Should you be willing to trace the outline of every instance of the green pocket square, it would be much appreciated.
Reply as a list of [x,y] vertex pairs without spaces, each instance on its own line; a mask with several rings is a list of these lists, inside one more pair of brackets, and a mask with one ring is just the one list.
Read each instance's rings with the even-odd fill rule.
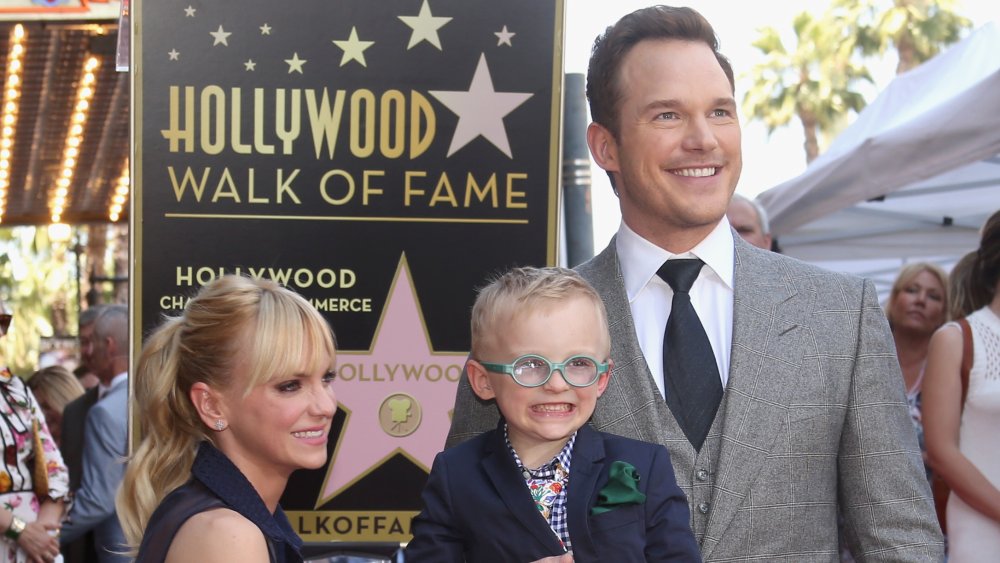
[[599,491],[596,505],[591,510],[592,515],[601,514],[623,506],[641,504],[645,501],[646,495],[638,490],[638,484],[641,478],[633,465],[623,461],[616,461],[611,464],[609,472],[609,479],[605,486]]

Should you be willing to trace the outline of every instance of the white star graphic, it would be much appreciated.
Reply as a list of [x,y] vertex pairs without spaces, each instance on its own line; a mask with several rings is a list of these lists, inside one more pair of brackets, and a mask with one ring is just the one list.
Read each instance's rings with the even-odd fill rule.
[[508,46],[512,46],[511,39],[516,33],[508,31],[507,27],[508,26],[504,25],[502,31],[493,33],[498,37],[497,46],[501,46],[506,44]]
[[447,155],[450,156],[480,135],[487,139],[511,159],[512,155],[504,124],[503,118],[533,95],[532,93],[517,93],[495,92],[485,56],[481,54],[469,91],[430,91],[430,93],[460,118]]
[[418,16],[399,16],[397,17],[413,30],[407,48],[409,50],[420,42],[425,40],[441,50],[442,48],[438,34],[438,30],[452,19],[451,17],[436,17],[432,15],[429,7],[428,0],[424,0]]
[[270,35],[271,29],[273,28],[266,23],[258,28],[261,30],[261,35]]
[[227,38],[233,33],[229,32],[225,32],[221,24],[216,32],[210,32],[214,39],[213,46],[220,44],[220,43],[226,46],[228,46]]
[[248,59],[244,64],[245,68],[246,66],[246,71],[255,71],[255,68],[256,64],[252,59]]
[[168,51],[169,60],[178,60],[179,58],[179,54],[180,54],[176,49],[172,49],[169,53]]
[[303,65],[308,61],[304,59],[299,59],[296,51],[293,55],[292,59],[287,59],[283,62],[289,63],[289,68],[288,73],[297,72],[300,74],[303,74]]
[[357,34],[356,27],[352,27],[348,40],[332,40],[333,43],[344,51],[340,64],[340,66],[343,66],[352,60],[359,62],[362,66],[367,67],[364,55],[364,51],[373,45],[375,41],[361,41]]
[[195,15],[196,9],[189,5],[188,7],[184,9],[187,18],[188,17],[195,17]]

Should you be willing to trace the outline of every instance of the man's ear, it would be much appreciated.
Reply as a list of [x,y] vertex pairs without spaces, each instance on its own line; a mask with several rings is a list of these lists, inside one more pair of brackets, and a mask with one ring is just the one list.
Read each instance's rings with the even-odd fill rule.
[[600,376],[596,383],[598,392],[598,396],[603,395],[610,381],[610,378],[614,368],[614,362],[611,358],[608,361],[608,370]]
[[496,395],[491,384],[488,372],[480,363],[475,360],[469,359],[466,365],[466,372],[471,387],[473,391],[480,399],[485,400],[495,399]]
[[228,424],[224,405],[220,393],[203,382],[198,382],[192,385],[189,396],[192,403],[203,423],[209,428],[217,428],[218,421]]
[[620,167],[618,157],[617,141],[615,139],[613,134],[604,126],[593,121],[588,127],[587,132],[587,140],[590,150],[595,162],[603,169],[608,172],[620,172]]
[[117,355],[118,351],[118,344],[116,340],[110,336],[102,337],[104,341],[104,348],[107,352],[109,357],[113,357]]

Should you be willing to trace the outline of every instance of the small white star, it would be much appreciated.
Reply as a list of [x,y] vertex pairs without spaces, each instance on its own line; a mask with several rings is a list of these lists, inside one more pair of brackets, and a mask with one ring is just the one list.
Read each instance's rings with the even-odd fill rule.
[[407,49],[410,49],[422,41],[426,40],[440,50],[442,50],[438,30],[452,19],[451,17],[436,17],[432,15],[428,2],[428,0],[424,0],[420,11],[417,16],[399,16],[397,17],[412,29],[411,37],[408,44]]
[[188,7],[184,9],[187,18],[188,17],[195,17],[195,15],[196,9],[189,5]]
[[468,91],[430,91],[429,93],[458,116],[459,120],[447,154],[448,157],[480,136],[486,139],[511,159],[512,154],[503,119],[532,96],[531,92],[497,92],[494,88],[485,55],[481,55]]
[[255,71],[255,68],[256,64],[252,59],[248,59],[244,64],[246,68],[246,71]]
[[266,23],[258,28],[261,30],[261,35],[270,35],[271,29],[273,28]]
[[214,39],[213,46],[220,44],[220,43],[226,46],[228,46],[227,38],[233,33],[231,32],[225,32],[221,24],[216,32],[210,32]]
[[516,33],[508,31],[507,27],[508,26],[504,25],[502,31],[493,33],[498,37],[497,46],[501,46],[506,44],[508,46],[512,46],[511,39]]
[[176,49],[172,49],[168,54],[170,60],[178,60],[179,58],[179,54],[180,54]]
[[375,41],[361,41],[357,34],[356,27],[352,27],[348,40],[332,40],[333,43],[344,51],[340,65],[343,66],[352,60],[359,62],[362,66],[366,67],[366,61],[364,57],[364,51],[373,45]]
[[286,59],[285,62],[289,64],[289,68],[288,73],[297,72],[300,74],[303,74],[303,65],[308,61],[305,59],[299,59],[297,52],[295,52],[292,59]]

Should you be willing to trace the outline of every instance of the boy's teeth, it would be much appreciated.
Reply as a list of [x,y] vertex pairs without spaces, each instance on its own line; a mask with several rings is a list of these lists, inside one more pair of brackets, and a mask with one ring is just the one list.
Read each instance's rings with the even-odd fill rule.
[[536,406],[537,410],[548,412],[564,412],[569,410],[570,406],[568,404],[550,405],[540,405]]

